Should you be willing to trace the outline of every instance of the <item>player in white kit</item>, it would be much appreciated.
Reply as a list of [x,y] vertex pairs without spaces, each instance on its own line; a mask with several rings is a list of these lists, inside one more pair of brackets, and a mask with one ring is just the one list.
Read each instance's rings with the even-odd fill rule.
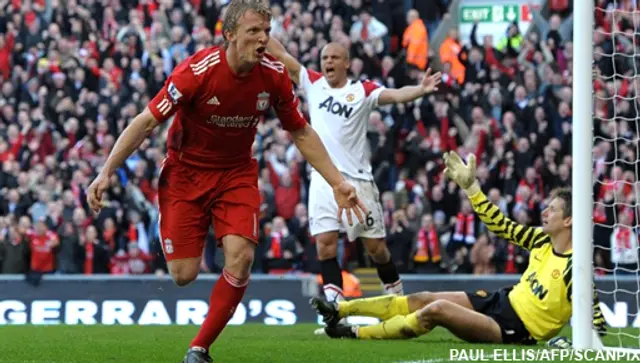
[[364,225],[357,221],[352,225],[342,217],[334,200],[332,189],[317,172],[312,171],[309,195],[309,214],[310,232],[316,239],[325,296],[328,301],[344,300],[341,271],[336,258],[338,233],[345,230],[350,241],[362,238],[364,245],[375,264],[386,293],[403,294],[402,284],[385,242],[386,233],[379,193],[372,174],[372,167],[365,151],[367,147],[366,131],[370,113],[380,105],[409,102],[437,89],[441,77],[439,73],[432,76],[428,70],[421,85],[404,87],[400,89],[387,89],[369,81],[350,80],[347,75],[350,63],[348,50],[340,44],[332,43],[325,46],[321,53],[322,74],[305,68],[285,50],[281,43],[271,37],[267,50],[285,65],[293,82],[303,88],[308,100],[311,124],[320,137],[336,166],[355,187],[368,212]]

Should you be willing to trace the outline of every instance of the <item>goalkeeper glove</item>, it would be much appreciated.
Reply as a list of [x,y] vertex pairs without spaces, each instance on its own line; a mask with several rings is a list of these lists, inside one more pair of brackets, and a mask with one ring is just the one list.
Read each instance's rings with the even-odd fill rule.
[[444,171],[445,176],[453,181],[467,193],[470,197],[480,190],[479,186],[476,182],[476,160],[475,155],[471,154],[468,159],[468,163],[465,163],[457,153],[453,151],[443,154],[443,156],[446,167]]
[[569,349],[572,347],[572,343],[570,339],[567,337],[555,337],[547,342],[547,346],[554,349]]

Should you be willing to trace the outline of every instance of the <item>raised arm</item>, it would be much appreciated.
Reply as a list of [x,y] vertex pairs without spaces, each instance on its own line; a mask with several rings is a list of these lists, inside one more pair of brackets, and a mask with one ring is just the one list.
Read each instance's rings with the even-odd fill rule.
[[302,67],[300,63],[292,56],[288,53],[283,45],[277,40],[272,37],[267,45],[267,51],[275,57],[284,64],[287,69],[290,78],[294,83],[298,84],[300,81],[300,72]]
[[520,225],[511,220],[504,215],[497,206],[490,202],[482,191],[475,176],[475,169],[476,165],[474,154],[471,155],[467,166],[456,152],[449,152],[444,155],[446,167],[445,174],[448,178],[456,182],[465,192],[469,198],[473,208],[479,217],[491,232],[502,238],[507,240],[514,244],[529,250],[538,245],[545,243],[550,242],[549,236],[544,233],[541,228],[537,228]]
[[525,226],[518,224],[504,215],[497,206],[489,201],[475,181],[471,188],[466,192],[476,213],[489,230],[498,236],[528,250],[532,249],[536,245],[550,241],[548,236],[539,228]]
[[430,92],[437,91],[437,87],[441,80],[441,73],[438,72],[432,75],[431,73],[431,69],[428,69],[420,85],[412,86],[406,86],[399,89],[385,89],[381,92],[377,103],[382,106],[383,105],[398,103],[406,103],[417,99]]

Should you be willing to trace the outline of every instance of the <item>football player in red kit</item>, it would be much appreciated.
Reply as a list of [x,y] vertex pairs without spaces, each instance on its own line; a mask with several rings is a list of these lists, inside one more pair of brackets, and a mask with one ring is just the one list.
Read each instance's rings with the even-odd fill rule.
[[227,9],[223,23],[224,47],[211,47],[198,52],[177,66],[162,89],[143,112],[136,117],[120,136],[102,170],[88,189],[88,203],[96,213],[102,206],[102,194],[108,189],[110,176],[139,146],[157,125],[175,115],[168,135],[168,154],[163,164],[159,180],[160,238],[170,272],[176,284],[183,286],[194,280],[198,275],[205,237],[211,222],[225,254],[224,272],[211,292],[209,311],[183,362],[189,363],[210,362],[209,349],[231,317],[247,286],[259,232],[258,220],[260,199],[257,185],[258,165],[250,155],[257,124],[267,110],[273,106],[285,130],[290,131],[297,147],[305,158],[332,186],[337,204],[352,222],[352,211],[362,224],[365,210],[355,191],[333,164],[322,142],[297,109],[298,103],[284,65],[265,53],[270,31],[270,14],[268,4],[260,0],[232,0]]

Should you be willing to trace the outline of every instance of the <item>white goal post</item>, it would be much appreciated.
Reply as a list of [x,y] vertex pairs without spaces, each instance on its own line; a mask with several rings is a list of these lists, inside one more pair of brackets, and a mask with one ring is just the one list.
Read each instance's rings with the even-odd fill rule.
[[574,45],[573,50],[573,117],[572,152],[573,162],[572,185],[572,214],[573,218],[572,229],[573,248],[572,283],[572,339],[574,349],[586,349],[595,347],[592,321],[593,273],[593,195],[592,147],[593,143],[593,85],[592,64],[593,60],[594,0],[573,0],[574,23],[573,30]]
[[[572,321],[572,337],[574,349],[606,349],[639,352],[640,331],[635,331],[631,334],[609,327],[609,335],[618,339],[605,339],[605,345],[592,326],[592,305],[594,289],[594,224],[593,213],[595,203],[600,203],[593,194],[594,179],[594,122],[635,121],[637,132],[640,121],[640,112],[635,119],[627,119],[617,114],[615,104],[612,118],[602,120],[594,111],[594,100],[598,97],[594,92],[594,39],[595,25],[594,16],[596,10],[606,16],[613,12],[614,23],[618,12],[633,16],[634,36],[638,36],[640,25],[640,14],[638,9],[617,9],[619,1],[614,1],[611,7],[607,9],[596,8],[593,0],[573,0],[573,96],[573,125],[572,148],[573,165],[572,184],[573,196],[572,203],[573,219],[572,236],[573,240],[572,295],[573,316]],[[632,60],[635,70],[631,76],[616,72],[616,64],[613,65],[614,74],[601,79],[606,82],[616,82],[616,78],[631,82],[635,93],[633,98],[618,94],[616,85],[613,94],[604,101],[619,99],[634,103],[638,112],[640,103],[634,98],[640,97],[639,82],[635,79],[640,78],[640,67],[636,66],[639,44],[631,37],[633,44],[633,54],[620,54],[614,49],[612,54],[597,54],[606,57],[610,57],[613,63],[615,56]],[[618,280],[625,279],[617,274],[618,270],[625,270],[615,265],[611,270],[615,288],[613,291],[597,290],[601,294],[611,294],[615,302],[618,294],[635,294],[636,308],[640,307],[638,296],[640,292],[639,265],[625,278],[636,278],[638,287],[636,291],[618,288]],[[636,167],[634,180],[626,182],[636,197],[633,205],[620,201],[615,201],[614,206],[618,204],[635,209],[637,217],[640,203],[638,186],[639,172]],[[617,162],[619,137],[616,124],[616,130],[607,141],[612,142]],[[611,30],[604,34],[614,39],[626,36],[613,25]],[[638,146],[640,135],[636,134],[633,141],[636,147],[635,162],[640,156]],[[638,322],[638,312],[628,313],[629,320]],[[637,224],[628,228],[637,235],[640,228]],[[611,249],[599,246],[598,248],[611,253]],[[637,256],[638,250],[637,245],[633,248]],[[614,225],[624,225],[616,220]],[[634,343],[629,343],[629,338],[633,339]]]

